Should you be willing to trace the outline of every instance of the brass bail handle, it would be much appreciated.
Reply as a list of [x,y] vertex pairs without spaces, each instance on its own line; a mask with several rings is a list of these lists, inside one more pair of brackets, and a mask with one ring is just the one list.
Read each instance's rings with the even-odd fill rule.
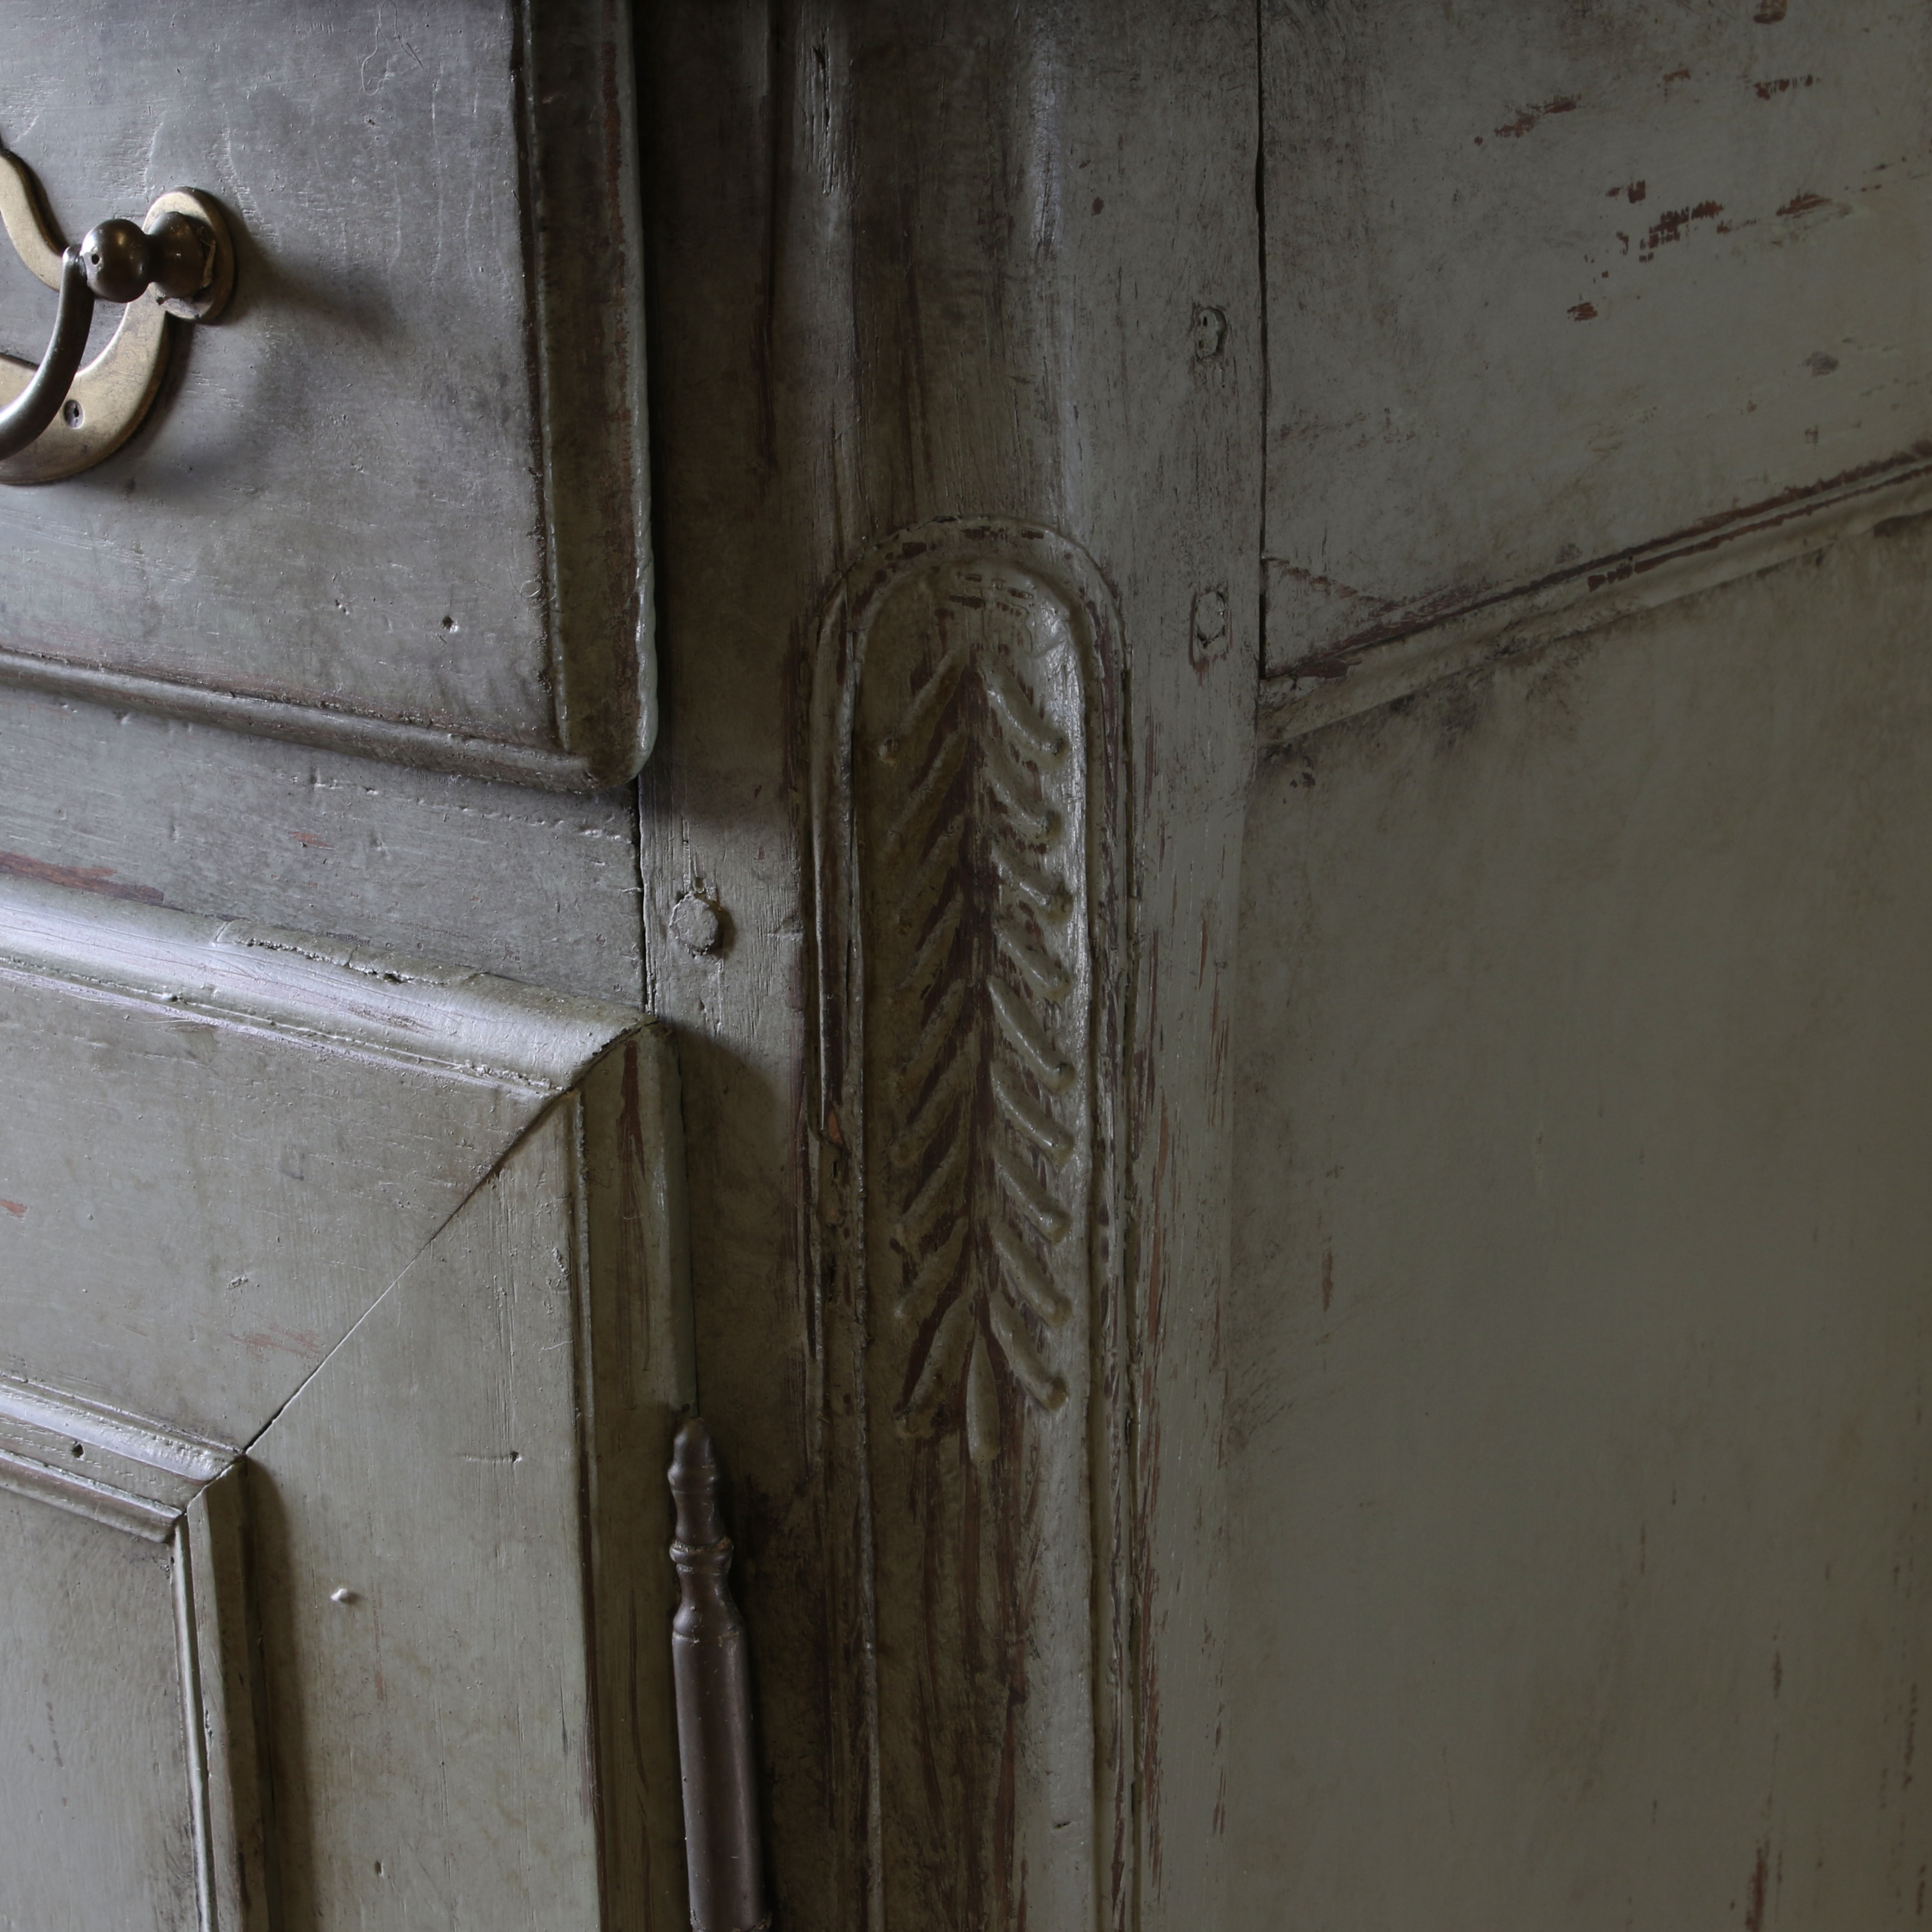
[[164,296],[189,302],[208,286],[214,270],[214,236],[208,227],[180,212],[164,211],[145,229],[124,218],[110,218],[90,231],[79,246],[64,250],[56,320],[49,345],[28,387],[0,412],[0,461],[19,453],[39,437],[55,418],[81,366],[97,299],[124,305],[154,289]]
[[[0,223],[23,264],[58,296],[52,338],[38,366],[0,354],[0,484],[46,483],[79,473],[110,455],[138,427],[157,394],[167,352],[169,316],[189,322],[215,319],[232,292],[235,259],[226,223],[217,203],[193,190],[173,190],[157,199],[141,223],[117,217],[94,227],[77,247],[64,247],[48,224],[38,183],[20,158],[0,147]],[[107,346],[89,363],[82,364],[96,302],[121,305],[123,316]]]

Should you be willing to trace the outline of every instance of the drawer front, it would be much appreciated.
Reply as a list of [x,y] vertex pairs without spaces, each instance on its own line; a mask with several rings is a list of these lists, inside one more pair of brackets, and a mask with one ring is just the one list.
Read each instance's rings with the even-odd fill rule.
[[[98,466],[58,483],[0,489],[0,678],[401,760],[561,788],[592,788],[630,776],[651,733],[652,677],[640,310],[628,10],[611,0],[531,7],[452,0],[356,10],[208,0],[164,12],[132,4],[58,10],[0,4],[0,140],[33,171],[59,239],[185,187],[212,196],[232,226],[238,262],[234,298],[218,320],[177,322],[160,395],[136,434]],[[0,348],[33,362],[49,338],[55,298],[0,242]]]

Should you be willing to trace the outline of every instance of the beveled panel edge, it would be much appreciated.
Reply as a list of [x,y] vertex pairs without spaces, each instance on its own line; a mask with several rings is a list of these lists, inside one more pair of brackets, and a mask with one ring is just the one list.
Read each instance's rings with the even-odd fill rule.
[[1276,748],[1495,660],[1588,632],[1759,572],[1897,520],[1932,512],[1932,462],[1919,461],[1875,480],[1866,478],[1791,500],[1778,499],[1717,524],[1576,567],[1544,582],[1516,587],[1384,640],[1316,655],[1259,679],[1256,735],[1262,748]]
[[59,1444],[77,1443],[108,1452],[116,1457],[194,1486],[212,1480],[231,1466],[238,1452],[226,1445],[170,1429],[86,1397],[11,1377],[0,1376],[0,1426],[9,1423],[42,1434]]
[[[544,507],[555,728],[564,753],[586,776],[566,789],[604,788],[634,776],[651,750],[657,722],[640,163],[630,8],[625,0],[521,0],[522,67],[518,76],[539,445],[535,454]],[[585,138],[591,112],[600,138]]]
[[127,1491],[111,1483],[84,1478],[62,1467],[56,1460],[59,1445],[49,1440],[45,1456],[22,1453],[0,1439],[0,1490],[46,1504],[147,1541],[164,1544],[174,1535],[183,1518],[184,1506]]
[[643,763],[643,743],[608,762],[591,754],[532,746],[376,716],[330,710],[0,650],[0,685],[37,691],[52,696],[118,707],[424,770],[492,780],[549,791],[593,795],[629,782]]
[[204,1932],[267,1932],[280,1918],[278,1862],[272,1828],[272,1796],[267,1785],[267,1720],[254,1594],[245,1457],[240,1456],[196,1492],[178,1533],[177,1615],[192,1774]]
[[652,1024],[643,1013],[613,1003],[548,992],[482,973],[408,958],[340,940],[128,902],[32,880],[0,877],[0,976],[53,980],[223,1020],[430,1064],[455,1076],[507,1081],[554,1092],[568,1090],[616,1042]]

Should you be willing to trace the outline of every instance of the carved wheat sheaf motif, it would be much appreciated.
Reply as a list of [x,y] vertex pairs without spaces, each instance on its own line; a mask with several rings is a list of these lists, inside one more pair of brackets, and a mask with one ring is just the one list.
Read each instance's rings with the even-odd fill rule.
[[872,623],[854,751],[861,810],[869,1246],[874,1288],[907,1347],[898,1418],[914,1434],[963,1427],[974,1461],[991,1462],[1025,1402],[1050,1413],[1067,1396],[1055,1342],[1085,1296],[1085,1229],[1091,1179],[1084,667],[1077,620],[1065,601],[1026,569],[980,559],[937,565],[897,591]]

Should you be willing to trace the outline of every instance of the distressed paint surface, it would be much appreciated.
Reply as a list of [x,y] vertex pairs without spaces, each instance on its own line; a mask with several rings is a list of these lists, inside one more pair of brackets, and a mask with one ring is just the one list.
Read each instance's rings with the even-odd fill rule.
[[1660,540],[1712,532],[1827,486],[1920,466],[1932,452],[1932,370],[1923,345],[1932,284],[1932,22],[1909,0],[1858,6],[1580,4],[1465,7],[1267,0],[1262,8],[1270,372],[1267,536],[1268,668],[1330,676],[1381,643],[1564,573],[1613,571]]
[[838,817],[856,831],[866,991],[862,1017],[871,1136],[872,1274],[907,1342],[895,1390],[890,1358],[883,1363],[890,1408],[913,1437],[962,1437],[974,1465],[991,1465],[1066,1406],[1068,1390],[1055,1333],[1083,1317],[1066,1342],[1084,1355],[1092,1168],[1092,917],[1089,908],[1088,718],[1094,649],[1076,607],[997,542],[904,583],[872,626],[861,677],[858,734],[848,753],[861,793]]
[[866,1340],[848,1437],[870,1491],[878,1736],[889,1920],[936,1911],[944,1922],[979,1924],[1088,1916],[1096,1829],[1093,1505],[1110,1472],[1093,1454],[1119,1432],[1118,1388],[1094,1372],[1097,1303],[1111,1298],[1118,1187],[1110,1135],[1114,1082],[1094,1041],[1118,1023],[1115,984],[1095,963],[1118,956],[1118,619],[1088,560],[1048,532],[968,518],[903,532],[854,566],[824,614],[814,682],[812,752],[818,1048],[811,1107],[824,1138],[818,1163],[818,1264]]
[[30,1843],[34,1853],[0,1859],[0,1906],[9,1925],[140,1923],[265,1932],[274,1924],[271,1813],[260,1758],[260,1667],[254,1640],[243,1469],[232,1450],[135,1419],[124,1412],[0,1378],[0,1524],[9,1637],[0,1676],[10,1752],[0,1752],[0,1804],[33,1828],[9,1839],[10,1851]]
[[[250,1449],[266,1601],[264,1614],[285,1909],[297,1924],[436,1916],[451,1923],[503,1928],[595,1927],[600,1923],[586,1604],[576,1582],[579,1471],[575,1430],[570,1109],[554,1109]],[[422,1399],[432,1364],[436,1400]]]
[[[306,1003],[300,980],[306,962],[272,935],[258,948],[235,928],[16,880],[0,883],[0,1028],[12,1103],[0,1120],[0,1194],[8,1201],[0,1284],[0,1372],[125,1402],[136,1412],[244,1443],[317,1366],[492,1168],[555,1090],[490,1023],[464,1028],[458,988],[446,1015],[434,985],[422,988],[412,1013],[388,990],[378,962],[334,976],[349,989],[332,1016]],[[514,995],[498,1011],[536,1037],[547,1020],[590,1038],[628,1016],[587,1002],[517,1003]],[[232,1021],[292,993],[304,1030],[295,1040]],[[459,1052],[502,1055],[496,1070],[395,1051],[397,1037],[430,1048],[453,1022]],[[58,966],[71,936],[113,992],[83,998]],[[398,1023],[384,1051],[370,1018],[386,998]]]
[[200,1932],[201,1923],[176,1618],[173,1548],[74,1516],[0,1489],[0,1804],[4,1804],[7,1850],[0,1858],[0,1924],[49,1929],[111,1924],[155,1928],[155,1932]]
[[1932,1653],[1926,1618],[1928,1305],[1932,1074],[1923,967],[1932,939],[1923,830],[1932,812],[1932,686],[1922,646],[1932,533],[1923,519],[1302,740],[1265,763],[1254,789],[1243,891],[1232,1354],[1230,1855],[1233,1925],[1664,1927],[1917,1924],[1932,1820],[1915,1753]]
[[[1624,1309],[1610,1297],[1510,1332],[1507,1269],[1482,1273],[1418,1219],[1410,1174],[1474,1173],[1444,1215],[1508,1218],[1467,1112],[1520,1099],[1508,1051],[1522,1016],[1576,987],[1468,975],[1446,1048],[1462,1104],[1437,1140],[1405,1110],[1438,1066],[1378,1060],[1440,990],[1431,944],[1475,951],[1506,923],[1482,852],[1568,839],[1546,878],[1544,958],[1587,976],[1558,909],[1593,889],[1580,931],[1636,976],[1663,970],[1636,941],[1670,910],[1670,880],[1769,862],[1743,800],[1786,827],[1792,864],[1810,766],[1882,786],[1907,766],[1916,716],[1847,664],[1846,611],[1889,611],[1899,636],[1912,559],[1804,602],[1791,572],[1602,642],[1652,640],[1651,698],[1556,659],[1502,672],[1493,708],[1534,686],[1513,740],[1466,692],[1358,724],[1249,789],[1262,556],[1268,558],[1270,668],[1417,624],[1442,633],[1470,598],[1527,596],[1552,574],[1910,451],[1920,302],[1922,22],[1896,3],[1853,34],[1815,9],[682,4],[644,10],[656,394],[670,727],[636,801],[607,796],[567,808],[476,778],[425,777],[20,692],[0,694],[0,876],[352,935],[561,989],[648,1003],[677,1027],[683,1064],[704,1406],[733,1479],[772,1876],[782,1923],[884,1928],[1272,1924],[1292,1906],[1340,1925],[1615,1916],[1604,1844],[1660,1846],[1652,1904],[1702,1924],[1836,1907],[1840,1803],[1880,1923],[1915,1897],[1901,1808],[1913,1684],[1906,1638],[1848,1690],[1820,1661],[1844,1626],[1750,1623],[1785,1588],[1796,1518],[1702,1522],[1735,1593],[1706,1592],[1641,1514],[1640,1576],[1681,1585],[1676,1623],[1627,1586],[1624,1487],[1541,1518],[1460,1516],[1471,1466],[1544,1504],[1588,1459],[1591,1424],[1630,1446],[1616,1381],[1683,1360],[1690,1316],[1712,1354],[1760,1305],[1784,1312],[1706,1387],[1728,1442],[1682,1452],[1786,1472],[1792,1510],[1824,1507],[1802,1406],[1748,1409],[1738,1377],[1784,1388],[1802,1306],[1776,1271]],[[1078,802],[1124,841],[1118,923],[1092,950],[1096,1164],[1115,1163],[1081,1318],[1028,1339],[1069,1394],[1043,1414],[982,1329],[998,1450],[975,1466],[969,1432],[974,1350],[922,1442],[891,1433],[916,1387],[920,1324],[850,1289],[871,1200],[897,1170],[818,1106],[808,755],[815,626],[854,561],[896,532],[964,517],[992,532],[984,567],[1011,566],[999,530],[1050,529],[1091,556],[1119,619],[1118,796]],[[418,1157],[426,1102],[324,1077],[298,1112],[367,1104],[382,1166],[420,1184],[392,1256],[356,1214],[351,1166],[309,1251],[352,1258],[340,1281],[277,1292],[328,1305],[330,1340],[372,1307],[298,1404],[272,1494],[324,1473],[335,1514],[272,1547],[303,1589],[340,1564],[412,1544],[468,1580],[473,1632],[436,1592],[386,1586],[386,1687],[410,1684],[452,1737],[538,1738],[483,1782],[520,1804],[538,1764],[588,1783],[588,1694],[536,1658],[496,1701],[435,1679],[440,1651],[526,1631],[544,1551],[560,1574],[611,1546],[650,1559],[656,1472],[640,1462],[674,1336],[628,1327],[594,1264],[583,1321],[600,1339],[570,1398],[596,1448],[592,1530],[558,1501],[527,1510],[495,1454],[520,1391],[555,1418],[562,1331],[541,1255],[512,1254],[496,1220],[520,1199],[560,1242],[565,1166],[526,1143],[480,1196],[478,1153],[530,1120],[457,1130],[447,1164]],[[372,1633],[305,1594],[275,1630],[284,1706],[405,1795],[436,1768],[367,1678]],[[280,252],[257,263],[262,306],[206,336],[152,433],[124,459],[138,502],[192,408],[232,404],[218,356],[314,337],[328,354],[407,346],[371,309],[311,321],[277,264],[289,255],[286,210],[238,211]],[[463,1849],[484,1844],[480,1810],[386,1896],[362,1844],[392,1828],[364,1792],[304,1798],[292,1883],[344,1910],[486,1910]],[[378,668],[400,692],[496,710],[490,730],[550,743],[535,628],[508,658],[466,655],[478,632]],[[1694,734],[1721,719],[1737,784],[1679,814],[1678,846],[1604,852],[1589,786],[1689,787]],[[606,1790],[652,1724],[647,1632],[664,1607],[642,1580],[598,1600],[596,1669],[623,1710],[596,1754]],[[370,70],[378,122],[482,45],[494,13],[424,46],[437,12],[304,23],[332,58],[352,40],[415,50]],[[334,572],[367,567],[325,518],[290,539],[290,656],[256,635],[274,676],[316,675]],[[1325,1340],[1311,1310],[1356,1277],[1339,1244],[1331,1269],[1316,1210],[1458,1298],[1370,1310]],[[632,1254],[676,1216],[663,1172],[610,1156],[586,1186],[593,1248]],[[305,1230],[266,1168],[266,1102],[224,1130],[208,1065],[182,1054],[175,1108]],[[1682,1822],[1648,1826],[1631,1796],[1660,1737],[1681,1812],[1701,1770],[1725,1793],[1721,1827],[1691,1873]],[[1382,1066],[1386,1114],[1364,1114],[1340,1178],[1305,1173],[1306,1112]],[[602,1874],[607,1900],[657,1900],[677,1923],[679,1874],[662,1854],[665,1789]],[[1548,1612],[1540,1654],[1527,1638],[1496,1694],[1484,1647],[1521,1626],[1484,1605],[1506,1570]],[[506,1922],[528,1924],[582,1821],[518,1845]],[[1896,1282],[1820,1360],[1914,1342]],[[491,586],[533,538],[464,484]],[[581,1119],[606,1148],[636,1110],[607,1066],[584,1090]],[[1495,1774],[1486,1794],[1420,1762],[1431,1724]],[[1622,224],[1636,252],[1565,295],[1583,256]],[[45,1092],[68,1090],[86,1057],[37,1040]],[[466,1504],[488,1489],[513,1536],[484,1550]],[[1665,661],[1718,641],[1729,668],[1700,682]],[[1354,1350],[1358,1373],[1325,1408],[1308,1379]],[[1291,916],[1258,882],[1296,874],[1316,910]],[[258,1415],[286,1393],[239,1376],[232,1413]],[[1858,1526],[1916,1492],[1880,1486],[1846,1508]],[[1729,1113],[1682,1160],[1685,1186],[1715,1160]],[[303,1672],[334,1658],[356,1694],[332,1703]],[[1234,883],[1253,806],[1242,972]],[[377,1330],[412,1338],[389,1359],[346,1369]],[[1477,1659],[1462,1683],[1430,1672],[1453,1638]],[[470,1448],[430,1398],[467,1390]],[[380,1424],[352,1414],[358,1381],[389,1393]],[[131,184],[146,164],[124,134],[103,151]],[[1740,1114],[1764,1098],[1762,1058],[1738,1072]],[[1467,1600],[1420,1562],[1447,1543]],[[523,1339],[512,1362],[490,1356],[486,1317]],[[1248,1056],[1245,1111],[1231,1118],[1231,1055]],[[1694,1692],[1660,1712],[1654,1687],[1675,1671]],[[868,1078],[886,1079],[904,1040],[882,1036]],[[982,1019],[983,949],[959,970]],[[590,1895],[580,1865],[556,1883],[557,1906]],[[1608,1658],[1593,1688],[1565,1674],[1579,1656]],[[254,1077],[234,1042],[220,1090]]]

